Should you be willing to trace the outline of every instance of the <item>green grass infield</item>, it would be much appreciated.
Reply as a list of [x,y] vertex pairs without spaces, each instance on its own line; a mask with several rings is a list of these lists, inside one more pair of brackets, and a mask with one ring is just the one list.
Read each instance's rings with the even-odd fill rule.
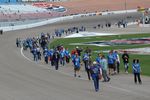
[[[121,44],[117,45],[103,46],[87,45],[83,44],[86,43],[102,41],[106,41],[109,42],[113,40],[126,40],[137,39],[146,38],[150,38],[150,34],[148,33],[144,33],[142,34],[129,34],[119,35],[103,36],[98,36],[86,37],[70,38],[59,38],[55,39],[49,44],[49,48],[53,48],[57,46],[58,45],[62,45],[66,48],[67,48],[71,51],[73,49],[77,46],[80,48],[82,48],[84,51],[87,46],[92,49],[92,59],[94,60],[99,52],[107,51],[111,50],[128,49],[137,48],[141,48],[150,47],[150,44]],[[134,58],[138,58],[140,61],[141,68],[142,70],[141,74],[143,75],[150,76],[150,55],[138,54],[129,54],[130,58],[130,66],[129,70],[131,74],[132,72],[132,61]],[[120,55],[121,65],[120,63],[120,68],[123,73],[124,70],[123,63],[121,57],[122,54],[118,54]],[[104,52],[105,56],[106,55],[109,54]],[[98,52],[95,52],[96,51]],[[82,53],[83,55],[83,52]]]

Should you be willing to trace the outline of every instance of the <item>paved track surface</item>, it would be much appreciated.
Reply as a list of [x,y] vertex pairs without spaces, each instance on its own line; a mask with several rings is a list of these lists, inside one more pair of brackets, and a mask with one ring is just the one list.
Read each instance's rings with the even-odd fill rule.
[[[73,73],[73,69],[71,65],[62,68],[58,71],[56,71],[48,65],[43,64],[39,62],[38,64],[33,62],[31,56],[28,52],[23,52],[27,58],[22,55],[20,51],[20,48],[16,48],[15,40],[18,36],[22,38],[34,36],[41,32],[49,32],[57,28],[61,27],[80,26],[84,23],[84,25],[89,25],[91,18],[85,20],[81,19],[80,23],[73,21],[69,21],[65,22],[57,23],[53,25],[48,25],[35,28],[17,31],[7,32],[0,36],[0,92],[0,100],[101,100],[99,99],[106,100],[150,100],[150,77],[142,76],[143,85],[135,85],[133,81],[133,76],[124,74],[113,76],[112,75],[110,83],[100,83],[101,87],[100,92],[94,92],[93,85],[92,81],[88,81],[86,76],[83,70],[81,71],[83,72],[82,79],[72,77]],[[113,31],[113,32],[118,31],[124,30],[124,33],[132,32],[137,31],[146,32],[150,32],[149,28],[133,28],[121,29],[113,28],[104,30]],[[97,22],[98,18],[94,18],[92,22]],[[96,30],[100,32],[102,30]]]

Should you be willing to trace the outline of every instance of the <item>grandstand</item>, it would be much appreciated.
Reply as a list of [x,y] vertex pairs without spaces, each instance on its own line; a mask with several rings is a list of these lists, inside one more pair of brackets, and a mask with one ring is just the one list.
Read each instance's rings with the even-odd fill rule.
[[48,10],[41,8],[30,5],[25,5],[27,4],[23,5],[25,4],[13,4],[15,5],[10,4],[8,5],[0,5],[0,11],[6,11],[3,13],[25,13],[34,12],[32,13],[39,12],[45,12]]
[[45,1],[49,2],[53,2],[66,1],[70,1],[68,0],[0,0],[0,3],[11,3],[24,2],[41,2]]
[[22,0],[0,0],[0,3],[13,3],[20,2]]
[[[11,3],[2,3],[1,1],[0,8],[0,27],[7,26],[11,26],[23,24],[33,23],[48,19],[57,17],[65,15],[64,14],[65,8],[61,6],[53,5],[50,3],[49,4],[47,3],[42,2],[32,3],[16,3],[18,2],[17,0],[15,4],[15,2]],[[43,4],[44,4],[44,5],[40,6],[37,6],[42,4]],[[44,6],[46,4],[48,4],[49,6],[46,5],[46,7]],[[37,5],[33,5],[35,4],[39,4]]]
[[[39,2],[42,1],[52,1],[50,0],[0,0],[0,21],[8,21],[8,19],[11,20],[29,19],[34,19],[35,17],[35,19],[55,17],[56,16],[61,15],[63,14],[58,14],[58,12],[63,12],[67,10],[64,7],[56,5],[52,5],[51,3],[45,2]],[[36,3],[21,3],[24,2],[28,2],[28,1],[32,2],[33,1],[39,1]],[[34,5],[37,4],[39,5]],[[24,17],[26,16],[27,18]],[[56,0],[52,0],[54,1]],[[62,0],[58,0],[60,1]]]

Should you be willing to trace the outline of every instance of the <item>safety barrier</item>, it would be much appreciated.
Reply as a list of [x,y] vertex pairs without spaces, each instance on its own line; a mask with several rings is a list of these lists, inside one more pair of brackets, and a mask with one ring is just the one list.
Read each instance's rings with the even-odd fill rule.
[[[0,27],[0,30],[3,30],[3,32],[15,30],[24,29],[36,27],[45,25],[55,23],[61,21],[73,19],[80,17],[87,16],[96,16],[97,15],[97,11],[96,13],[93,13],[81,14],[69,16],[60,17],[51,19],[44,21],[30,24],[24,25],[11,26],[5,27]],[[100,12],[99,15],[103,15],[116,14],[128,13],[131,12],[129,13],[133,12],[137,12],[137,9],[133,9],[135,10],[128,10],[124,11],[126,10],[120,11],[116,11],[104,12]]]

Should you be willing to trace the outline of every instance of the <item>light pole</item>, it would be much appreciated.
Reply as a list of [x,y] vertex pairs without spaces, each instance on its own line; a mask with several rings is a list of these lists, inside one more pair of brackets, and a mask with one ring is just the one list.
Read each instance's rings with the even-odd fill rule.
[[127,16],[127,0],[125,0],[124,4],[126,16]]
[[124,22],[126,28],[127,25],[127,0],[124,1],[125,13],[125,17]]
[[126,11],[127,9],[127,1],[125,0],[124,5]]

